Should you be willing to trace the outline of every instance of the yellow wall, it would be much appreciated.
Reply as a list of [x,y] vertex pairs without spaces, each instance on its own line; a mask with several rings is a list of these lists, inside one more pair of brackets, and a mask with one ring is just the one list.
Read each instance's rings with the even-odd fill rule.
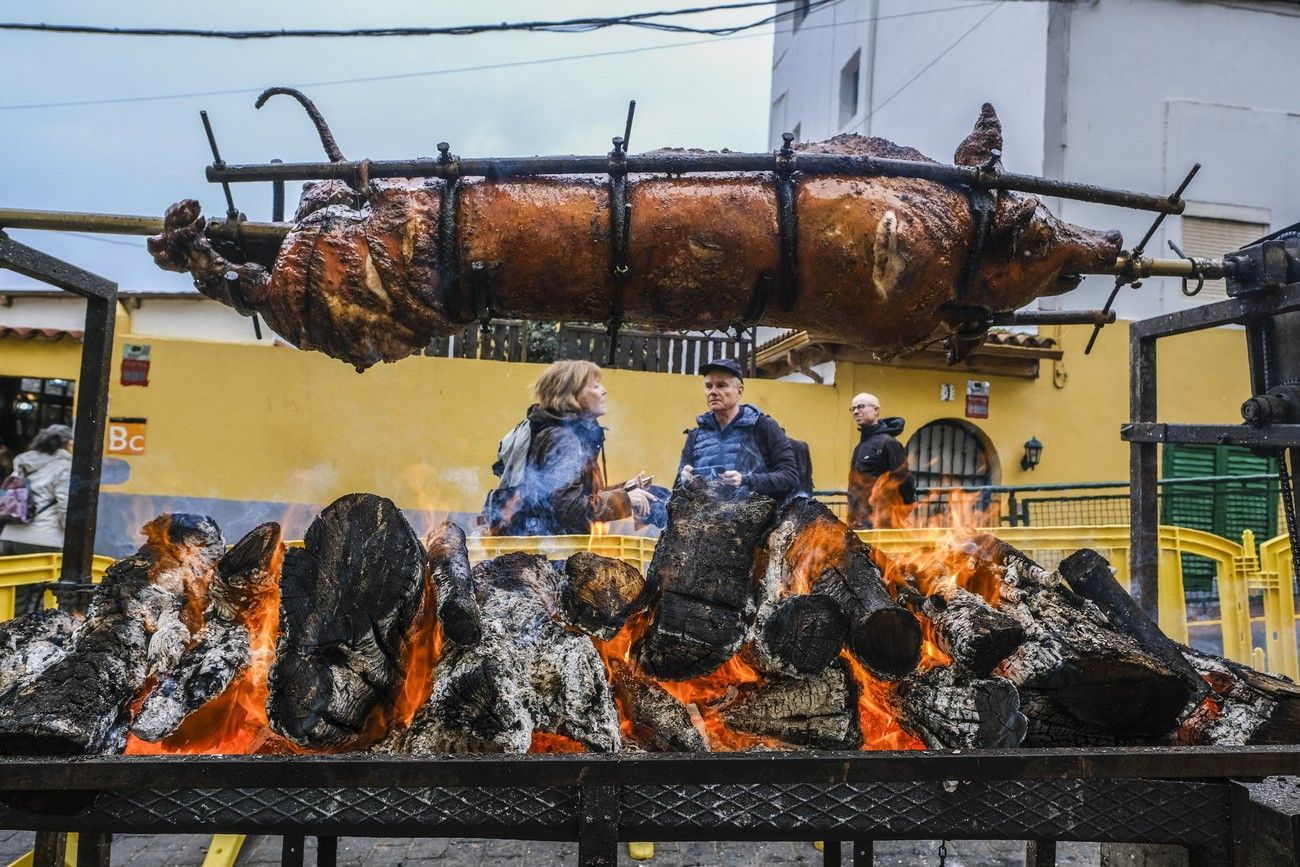
[[[418,357],[360,374],[322,355],[279,348],[122,336],[113,354],[110,415],[148,418],[146,454],[126,459],[132,470],[126,483],[105,486],[106,493],[322,504],[346,492],[365,490],[387,495],[404,507],[475,513],[495,480],[490,471],[498,439],[522,417],[539,365]],[[1038,380],[841,363],[834,387],[750,379],[745,398],[775,416],[794,437],[810,442],[818,488],[842,488],[856,431],[847,412],[851,395],[866,389],[880,396],[886,414],[906,417],[908,435],[930,420],[962,417],[966,379],[991,381],[989,419],[972,422],[987,434],[999,456],[1002,485],[1127,479],[1128,449],[1117,434],[1128,413],[1127,328],[1121,323],[1105,330],[1092,356],[1082,355],[1088,327],[1056,329],[1065,349],[1066,382],[1058,389],[1046,360]],[[643,469],[670,485],[686,429],[703,406],[701,382],[694,377],[609,370],[609,470],[616,480]],[[1248,390],[1242,331],[1220,329],[1161,342],[1161,421],[1232,422]],[[79,344],[0,339],[0,374],[79,378]],[[149,387],[119,385],[122,341],[152,346]],[[1022,444],[1032,435],[1044,443],[1042,465],[1032,473],[1019,469]],[[955,385],[955,401],[939,402],[940,383]]]

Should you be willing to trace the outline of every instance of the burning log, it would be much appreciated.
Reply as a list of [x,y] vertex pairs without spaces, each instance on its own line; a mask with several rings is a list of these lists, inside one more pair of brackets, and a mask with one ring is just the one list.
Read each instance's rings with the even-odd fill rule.
[[1178,734],[1179,743],[1198,745],[1300,744],[1300,687],[1285,678],[1268,675],[1226,659],[1184,647],[1183,652],[1193,667],[1207,682],[1213,693],[1210,700],[1199,703],[1181,724]]
[[428,570],[437,594],[437,613],[444,635],[456,644],[470,646],[478,643],[482,636],[481,612],[474,591],[464,532],[449,520],[430,531],[425,540]]
[[645,749],[658,752],[708,752],[709,748],[707,737],[695,726],[695,719],[688,708],[652,680],[644,676],[631,665],[618,659],[610,661],[612,686],[620,707],[632,726],[631,740]]
[[358,737],[373,709],[391,707],[404,678],[403,650],[421,602],[424,586],[424,551],[402,513],[390,500],[370,494],[348,494],[328,506],[312,523],[305,535],[305,547],[289,549],[284,558],[281,581],[281,609],[275,661],[269,672],[268,718],[272,729],[296,744],[312,747],[336,746]]
[[57,609],[43,609],[0,623],[0,694],[22,679],[36,677],[45,669],[65,656],[75,630],[79,624],[73,617]]
[[[730,327],[758,308],[760,324],[801,329],[894,356],[959,332],[986,329],[990,311],[1011,311],[1038,297],[1072,290],[1083,273],[1113,268],[1122,241],[1118,232],[1095,232],[1061,222],[1033,197],[1007,191],[995,194],[986,232],[977,232],[973,208],[962,189],[922,178],[798,174],[794,191],[765,168],[761,172],[714,174],[633,173],[626,178],[626,205],[634,215],[624,250],[610,242],[626,212],[611,207],[609,183],[587,177],[506,177],[489,180],[375,179],[354,189],[339,179],[307,185],[294,225],[274,256],[262,256],[251,243],[213,248],[197,201],[185,200],[168,209],[162,234],[149,239],[149,250],[160,268],[190,273],[201,292],[227,305],[260,313],[275,331],[300,348],[317,349],[361,368],[420,352],[436,334],[451,334],[473,321],[484,297],[501,316],[582,322],[618,306],[627,322],[666,328]],[[878,138],[845,135],[800,147],[799,157],[842,156],[933,163],[918,151]],[[958,148],[954,159],[966,167],[995,166],[1003,144],[1000,123],[987,103],[972,133]],[[789,303],[762,303],[777,280]],[[708,155],[662,154],[680,165]],[[978,266],[966,277],[968,259]]]
[[75,633],[68,653],[35,676],[26,675],[0,697],[0,751],[10,754],[88,754],[120,751],[124,744],[130,704],[152,674],[172,669],[189,641],[190,600],[184,595],[187,589],[202,600],[208,577],[225,548],[221,533],[211,518],[176,513],[155,519],[144,528],[147,541],[136,554],[111,565],[93,595],[86,621]]
[[962,666],[975,678],[986,678],[1000,662],[1012,654],[1025,641],[1025,630],[1015,618],[991,606],[980,596],[947,582],[923,601],[923,613],[935,624],[937,642],[942,650],[953,658],[955,664]]
[[735,654],[745,638],[754,609],[751,577],[754,552],[772,516],[776,504],[771,498],[752,492],[741,493],[726,483],[697,477],[678,485],[669,503],[669,524],[657,543],[647,579],[655,594],[651,605],[654,615],[650,629],[634,649],[640,668],[655,679],[684,680],[712,673]]
[[863,745],[858,709],[859,688],[846,663],[840,660],[812,678],[775,678],[741,686],[717,707],[725,724],[736,730],[778,739],[789,744],[821,749],[858,749]]
[[930,749],[981,748],[1014,748],[1025,738],[1028,721],[1022,712],[1019,693],[1012,683],[1001,677],[971,678],[968,671],[954,665],[934,668],[910,675],[897,683],[892,693],[891,702],[901,727],[922,740]]
[[[761,574],[760,598],[749,656],[761,669],[790,675],[815,673],[835,659],[847,636],[847,649],[870,671],[881,680],[892,680],[910,673],[919,663],[922,637],[918,621],[910,611],[896,603],[884,585],[874,552],[820,502],[801,497],[785,509],[767,540],[767,562]],[[793,588],[812,589],[811,595],[788,595]]]
[[254,529],[221,557],[208,588],[208,606],[204,614],[204,625],[196,634],[175,668],[160,676],[158,684],[145,698],[131,725],[131,732],[144,740],[155,742],[174,732],[189,715],[222,693],[249,665],[251,653],[250,619],[262,616],[267,605],[266,596],[275,590],[277,560],[283,555],[279,524],[267,523]]
[[602,640],[609,640],[624,626],[630,617],[645,607],[649,596],[646,581],[639,569],[623,561],[598,555],[590,552],[579,552],[570,556],[565,563],[566,580],[560,594],[560,602],[567,621],[587,634]]
[[1082,722],[1056,700],[1051,691],[1023,688],[1019,689],[1021,711],[1029,721],[1023,743],[1024,747],[1080,747],[1156,745],[1170,741],[1168,733],[1147,736],[1118,733],[1109,727]]
[[912,672],[919,663],[923,636],[915,615],[893,598],[883,582],[882,572],[876,564],[878,554],[846,527],[843,537],[844,549],[814,584],[814,592],[826,595],[835,600],[849,617],[846,648],[877,680],[895,680]]
[[1132,637],[1116,631],[1096,605],[1073,592],[1058,573],[1049,573],[1013,547],[988,536],[978,538],[972,550],[996,566],[1002,577],[998,609],[1019,620],[1027,640],[995,670],[1018,687],[1043,690],[1079,721],[1123,736],[1156,736],[1171,732],[1192,693],[1191,687],[1168,665],[1145,651]]
[[481,641],[470,647],[455,645],[445,650],[436,668],[433,694],[414,719],[400,747],[409,753],[474,752],[527,752],[535,732],[547,732],[575,739],[596,752],[616,752],[620,747],[619,723],[604,665],[590,638],[570,632],[553,618],[558,608],[558,576],[544,557],[512,552],[475,566],[472,575],[478,598],[482,599],[483,633]]

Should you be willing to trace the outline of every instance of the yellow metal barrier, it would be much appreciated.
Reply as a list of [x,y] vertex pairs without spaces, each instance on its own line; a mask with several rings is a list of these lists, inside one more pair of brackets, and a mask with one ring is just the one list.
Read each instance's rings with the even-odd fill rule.
[[[0,557],[0,621],[10,619],[14,616],[16,591],[17,587],[58,581],[62,559],[61,553],[41,553]],[[96,555],[92,561],[92,581],[99,581],[108,567],[114,562],[112,558]],[[53,594],[47,591],[44,595],[43,603],[46,608],[56,607],[57,601]]]
[[1296,619],[1294,598],[1295,582],[1290,541],[1286,534],[1266,541],[1259,545],[1257,583],[1263,594],[1268,666],[1269,670],[1282,673],[1300,682],[1300,668],[1297,664]]

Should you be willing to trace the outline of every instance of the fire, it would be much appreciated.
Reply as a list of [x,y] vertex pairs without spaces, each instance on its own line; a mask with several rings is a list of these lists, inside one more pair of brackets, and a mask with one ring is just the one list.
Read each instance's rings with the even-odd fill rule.
[[[129,754],[207,754],[302,753],[300,748],[271,731],[266,713],[268,673],[273,660],[279,619],[279,577],[285,549],[282,543],[274,554],[269,571],[274,578],[266,592],[257,597],[256,604],[246,611],[245,625],[249,628],[251,652],[249,665],[221,694],[186,718],[178,730],[158,743],[143,741],[131,733],[128,737],[125,752]],[[152,687],[149,683],[140,698]]]

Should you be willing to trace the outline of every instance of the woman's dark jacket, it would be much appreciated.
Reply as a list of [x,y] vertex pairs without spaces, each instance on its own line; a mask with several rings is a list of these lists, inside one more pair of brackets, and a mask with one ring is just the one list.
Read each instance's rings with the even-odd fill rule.
[[722,429],[711,412],[697,416],[697,427],[688,432],[678,469],[679,477],[682,466],[691,465],[694,473],[709,476],[719,475],[729,470],[739,471],[744,478],[742,485],[753,491],[782,500],[796,491],[800,483],[798,468],[789,439],[776,421],[750,404],[742,404],[738,416]]
[[529,413],[531,436],[527,465],[519,486],[518,509],[509,521],[507,535],[548,535],[589,534],[592,524],[627,517],[632,513],[628,494],[621,488],[606,490],[603,457],[604,430],[596,420],[577,413],[557,414],[535,406]]

